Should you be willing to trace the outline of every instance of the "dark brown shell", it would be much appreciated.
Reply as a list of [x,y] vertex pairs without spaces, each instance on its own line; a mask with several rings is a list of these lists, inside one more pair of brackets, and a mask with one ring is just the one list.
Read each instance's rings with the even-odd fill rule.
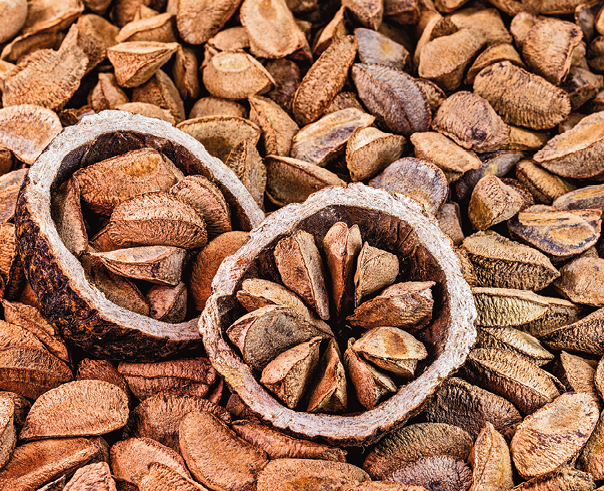
[[[467,285],[461,278],[458,262],[449,241],[438,228],[436,219],[423,211],[418,203],[401,195],[396,198],[384,191],[371,189],[359,183],[343,188],[333,188],[317,192],[302,204],[289,206],[272,214],[241,249],[223,262],[213,282],[213,294],[208,301],[199,324],[209,358],[231,387],[251,409],[278,429],[286,429],[305,438],[322,438],[328,441],[358,445],[376,440],[385,431],[395,426],[417,411],[421,401],[434,391],[442,378],[461,363],[474,339],[474,309]],[[443,294],[444,308],[435,312],[433,322],[424,334],[423,341],[441,356],[424,373],[378,407],[357,416],[336,416],[294,412],[283,407],[260,386],[250,369],[226,342],[222,333],[231,323],[231,313],[236,302],[235,297],[243,279],[272,256],[272,250],[280,238],[301,229],[313,233],[319,241],[334,223],[343,221],[349,225],[357,223],[365,237],[372,237],[376,246],[395,251],[403,256],[414,251],[422,265],[413,281],[422,281],[422,270],[433,280],[440,277],[439,294]]]
[[231,208],[234,228],[249,230],[260,222],[264,215],[249,194],[231,171],[211,157],[196,140],[176,130],[167,123],[121,112],[107,112],[86,119],[79,125],[67,128],[44,153],[30,170],[29,176],[19,197],[15,222],[26,275],[43,308],[43,313],[68,340],[95,355],[118,359],[156,359],[171,355],[185,348],[199,345],[200,340],[194,323],[168,324],[132,313],[111,303],[86,280],[82,267],[62,243],[50,218],[50,190],[79,168],[136,148],[151,147],[163,153],[187,174],[201,174],[217,182]]

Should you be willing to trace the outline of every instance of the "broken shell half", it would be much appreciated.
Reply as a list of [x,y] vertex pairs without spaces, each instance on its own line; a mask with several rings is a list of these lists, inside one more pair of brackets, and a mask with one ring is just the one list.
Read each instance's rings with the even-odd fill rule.
[[[303,203],[289,205],[273,213],[251,232],[250,239],[239,251],[225,260],[214,278],[211,295],[200,318],[199,326],[206,351],[213,365],[250,409],[277,429],[282,429],[304,438],[321,439],[336,445],[364,445],[377,441],[384,433],[404,424],[408,418],[419,412],[423,403],[449,375],[463,364],[476,336],[474,325],[476,312],[470,289],[461,274],[461,268],[450,241],[438,227],[438,222],[415,201],[403,195],[395,195],[360,184],[351,184],[346,187],[327,188],[313,194]],[[412,281],[436,281],[433,292],[435,299],[433,320],[420,336],[430,353],[432,362],[419,377],[404,386],[393,396],[373,409],[356,415],[341,416],[298,412],[288,409],[269,394],[259,383],[251,368],[245,364],[227,340],[224,332],[241,312],[235,296],[245,279],[251,278],[261,270],[270,270],[274,250],[279,240],[300,230],[312,233],[318,244],[336,221],[359,226],[362,236],[374,246],[396,254],[400,258],[412,259],[415,266],[410,274]]]
[[84,118],[80,124],[65,129],[45,150],[30,169],[19,196],[15,219],[17,236],[25,273],[43,309],[44,314],[71,343],[98,357],[129,360],[157,360],[200,345],[196,319],[178,324],[170,324],[131,312],[111,302],[96,288],[87,281],[82,265],[61,240],[51,216],[51,194],[77,170],[108,158],[141,148],[153,148],[168,158],[186,174],[201,174],[216,183],[230,205],[234,229],[248,231],[257,225],[265,216],[251,196],[232,171],[215,158],[211,157],[198,141],[166,122],[120,111],[104,111],[97,115]]

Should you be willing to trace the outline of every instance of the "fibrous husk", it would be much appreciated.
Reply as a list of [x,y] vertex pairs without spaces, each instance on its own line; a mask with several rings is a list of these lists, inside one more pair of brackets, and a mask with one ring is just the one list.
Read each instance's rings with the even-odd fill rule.
[[179,48],[179,43],[165,43],[153,41],[131,41],[118,44],[107,49],[107,55],[111,63],[114,67],[115,74],[118,84],[123,87],[136,87],[148,81],[157,71],[160,67],[166,63]]
[[565,464],[579,453],[581,449],[586,443],[595,427],[599,416],[598,406],[589,395],[581,393],[565,393],[526,418],[518,427],[510,446],[515,466],[522,477],[530,478],[546,474]]
[[604,355],[604,345],[602,340],[604,339],[604,310],[602,308],[571,324],[565,325],[556,329],[551,331],[542,337],[542,341],[551,348],[555,349],[575,351],[599,355]]
[[432,318],[433,301],[431,289],[435,284],[434,282],[406,282],[395,284],[385,289],[376,297],[361,304],[354,310],[354,314],[346,318],[351,325],[358,325],[367,329],[375,328],[386,325],[398,328],[418,330],[428,324]]
[[266,196],[274,203],[282,207],[287,204],[305,201],[309,195],[323,188],[331,186],[342,186],[346,184],[334,173],[316,165],[294,158],[273,156],[269,156],[264,159],[267,173]]
[[258,96],[248,98],[250,106],[250,120],[258,125],[262,131],[264,148],[267,155],[272,155],[289,156],[293,137],[299,130],[298,126],[285,111],[275,102],[270,99]]
[[514,485],[510,452],[506,442],[502,435],[498,432],[491,423],[487,422],[485,426],[477,438],[469,458],[469,462],[473,469],[473,484],[472,489],[476,491],[509,491]]
[[111,474],[111,470],[106,462],[100,462],[89,464],[83,467],[79,468],[65,486],[64,491],[85,491],[92,489],[99,491],[116,491],[116,484]]
[[136,196],[120,203],[114,209],[108,227],[108,234],[114,244],[124,247],[132,247],[142,245],[161,245],[192,249],[203,247],[207,241],[207,234],[203,218],[187,202],[168,193],[160,192],[155,192]]
[[98,73],[98,82],[89,95],[88,102],[96,112],[108,109],[112,109],[120,105],[128,103],[129,99],[122,89],[118,85],[115,76],[110,73]]
[[522,417],[513,404],[506,399],[456,377],[452,377],[438,389],[433,400],[426,406],[425,413],[428,422],[445,423],[458,426],[466,431],[474,438],[483,430],[484,426],[490,424],[505,437],[510,440],[518,424],[522,421]]
[[44,438],[54,438],[95,435],[101,435],[123,427],[128,419],[128,397],[120,388],[111,383],[98,380],[81,380],[64,384],[41,395],[32,406],[20,434],[20,440],[32,440]]
[[362,239],[359,227],[355,225],[349,227],[345,222],[336,222],[324,236],[322,247],[326,260],[326,264],[329,274],[331,289],[331,298],[336,318],[340,318],[354,306],[354,274],[357,262],[357,257],[362,247]]
[[280,240],[275,248],[274,255],[276,265],[284,285],[299,296],[324,320],[329,319],[329,298],[325,284],[323,263],[313,236],[305,231],[299,231],[291,236]]
[[249,140],[252,145],[258,144],[261,134],[261,129],[254,123],[244,118],[233,116],[206,116],[184,121],[177,126],[177,128],[192,136],[202,143],[209,153],[214,156],[225,162],[235,147],[245,140]]
[[510,351],[493,348],[480,348],[474,350],[469,354],[465,369],[472,379],[476,380],[485,388],[507,399],[514,404],[523,415],[530,414],[559,396],[560,392],[555,382],[555,378],[547,372],[520,355]]
[[576,210],[562,211],[543,205],[538,205],[525,209],[507,223],[512,238],[518,238],[524,242],[557,259],[564,259],[584,252],[596,243],[600,235],[601,223],[601,212],[597,210]]
[[576,303],[599,307],[604,306],[604,291],[602,291],[602,286],[604,270],[604,260],[597,257],[580,257],[562,266],[560,271],[561,275],[553,284],[562,295],[562,296]]
[[184,177],[181,171],[173,164],[171,160],[154,149],[148,148],[142,148],[98,162],[90,166],[77,170],[74,174],[81,191],[81,200],[95,212],[109,216],[117,205],[135,196],[150,192],[169,191],[171,187]]
[[246,109],[240,104],[231,100],[210,96],[208,97],[204,97],[196,101],[196,102],[193,106],[189,115],[189,119],[194,119],[209,116],[233,116],[241,118],[246,118],[248,114]]
[[405,157],[392,163],[380,174],[368,182],[374,188],[384,189],[392,193],[400,193],[408,196],[421,203],[428,212],[435,214],[444,202],[449,192],[446,176],[440,168],[430,162],[410,157]]
[[354,32],[358,45],[359,60],[363,63],[370,63],[388,65],[403,70],[409,61],[410,55],[409,51],[402,45],[394,41],[385,35],[371,29],[363,28],[357,28]]
[[270,73],[254,58],[244,52],[220,52],[213,57],[203,70],[203,83],[210,94],[216,97],[228,99],[243,99],[255,95],[264,94],[272,89],[275,83]]
[[232,231],[220,235],[208,243],[196,256],[193,262],[191,274],[190,287],[190,293],[195,305],[196,309],[200,311],[204,308],[205,304],[211,293],[211,285],[213,277],[224,259],[235,252],[248,240],[249,236],[248,232],[236,231]]
[[241,3],[241,0],[222,0],[217,2],[210,0],[198,1],[200,0],[180,0],[177,4],[176,19],[179,33],[185,42],[196,45],[205,43],[218,32],[234,13]]
[[534,157],[535,162],[551,172],[562,177],[583,178],[593,178],[600,179],[604,169],[601,165],[600,155],[604,139],[604,112],[598,112],[584,118],[573,128],[561,134],[554,136]]
[[427,131],[430,125],[432,115],[426,94],[418,83],[411,77],[402,71],[393,67],[373,64],[354,64],[351,71],[352,77],[360,98],[371,113],[375,115],[378,121],[386,126],[390,131],[408,136],[412,133],[420,131]]
[[282,458],[271,461],[258,475],[257,491],[268,491],[277,488],[289,491],[300,489],[300,485],[320,486],[323,491],[337,491],[349,484],[355,484],[370,481],[369,475],[361,469],[351,464],[340,462],[331,462],[323,460]]
[[450,96],[441,104],[432,123],[433,129],[451,138],[462,147],[480,152],[486,152],[498,149],[509,138],[509,129],[486,99],[470,92],[460,91]]
[[87,463],[98,451],[98,446],[83,438],[71,438],[67,439],[53,439],[36,441],[24,444],[16,448],[10,461],[0,472],[0,487],[14,491],[29,491],[37,489],[65,474],[71,473],[81,466]]
[[293,101],[294,96],[300,83],[300,70],[297,64],[290,60],[281,58],[267,62],[266,69],[274,79],[274,88],[265,95],[273,100],[286,110],[290,111]]
[[483,165],[479,158],[472,152],[461,147],[442,134],[435,132],[418,132],[411,135],[410,140],[414,147],[416,157],[422,159],[427,160],[432,162],[442,169],[447,177],[447,181],[451,183],[457,180],[466,172],[470,170],[479,168]]
[[[590,206],[563,206],[564,198],[561,200],[557,199],[564,195],[568,195],[569,199],[574,186],[566,181],[544,169],[536,165],[531,160],[522,160],[516,166],[516,179],[523,184],[526,189],[531,193],[536,203],[548,204],[559,203],[553,207],[560,209],[579,208],[585,208]],[[589,186],[578,191],[581,195],[584,189],[590,188]],[[585,194],[589,194],[588,190]]]
[[142,401],[131,413],[128,424],[124,430],[124,437],[148,438],[156,441],[180,453],[179,442],[179,425],[185,415],[192,412],[208,412],[213,414],[218,418],[228,424],[231,420],[229,413],[222,407],[206,399],[185,395],[159,393]]
[[494,348],[511,351],[525,357],[537,366],[545,365],[554,359],[554,355],[546,350],[541,344],[538,339],[527,333],[510,327],[478,327],[478,334],[476,348]]
[[170,189],[170,193],[187,203],[196,210],[199,215],[203,217],[206,230],[208,235],[208,239],[211,240],[219,235],[232,231],[231,217],[229,205],[220,190],[218,186],[208,179],[200,175],[190,175],[183,178]]
[[319,459],[337,462],[345,462],[345,458],[346,452],[336,447],[330,447],[326,445],[306,440],[296,439],[267,426],[249,421],[242,420],[234,422],[230,427],[241,438],[247,441],[256,447],[265,451],[271,460],[285,458]]
[[178,90],[174,83],[168,75],[159,68],[154,76],[142,85],[134,88],[132,95],[132,101],[137,102],[150,103],[167,110],[171,113],[177,124],[185,119],[185,112],[183,103]]
[[290,154],[292,158],[304,161],[318,166],[324,167],[340,153],[355,130],[370,126],[375,120],[374,116],[355,108],[347,108],[328,114],[317,121],[302,128],[293,138]]
[[139,486],[141,482],[149,472],[149,465],[153,462],[157,462],[169,468],[185,477],[191,478],[183,459],[175,450],[165,446],[158,442],[149,438],[128,438],[128,439],[116,442],[111,448],[110,456],[111,460],[110,462],[113,473],[119,479],[133,484]]
[[487,41],[480,31],[473,29],[462,29],[453,34],[439,37],[425,44],[420,50],[418,72],[420,77],[429,79],[447,91],[452,91],[458,88],[462,83],[466,69]]
[[381,25],[384,12],[384,4],[383,0],[342,0],[342,6],[347,8],[363,27],[369,28],[377,31]]
[[548,258],[537,250],[510,240],[495,233],[479,232],[465,239],[462,246],[466,251],[472,263],[479,286],[531,290],[541,290],[557,278],[560,274],[553,266]]
[[61,124],[57,115],[48,109],[32,104],[21,104],[0,109],[0,144],[12,151],[16,157],[28,164],[32,164],[44,149],[61,130]]
[[208,412],[191,412],[184,417],[180,423],[179,438],[181,451],[193,476],[199,481],[217,491],[236,491],[248,489],[253,485],[261,469],[267,465],[268,460],[265,452],[238,437],[226,424]]
[[487,100],[506,123],[539,130],[552,128],[567,118],[571,111],[571,104],[567,94],[561,89],[554,86],[544,79],[512,64],[508,60],[490,65],[477,74],[473,85],[475,93]]
[[498,223],[503,222],[512,218],[526,206],[522,194],[515,188],[506,184],[493,174],[489,174],[479,180],[472,192],[468,208],[468,216],[475,230],[485,230]]
[[576,24],[558,19],[548,18],[539,21],[528,31],[522,45],[523,56],[528,66],[538,75],[542,76],[556,86],[566,77],[570,68],[572,51],[582,40],[582,31]]
[[362,181],[373,177],[380,172],[388,165],[401,157],[406,145],[406,139],[401,135],[396,135],[382,132],[376,128],[370,127],[356,129],[347,142],[346,151],[346,164],[353,181]]
[[465,77],[465,83],[469,85],[473,84],[476,76],[481,70],[494,63],[508,61],[518,66],[525,67],[522,59],[512,44],[506,43],[500,43],[489,46],[477,56],[470,68],[468,70]]
[[341,358],[335,339],[331,339],[325,352],[320,362],[318,380],[313,389],[309,392],[307,411],[314,412],[339,412],[347,410],[348,398],[348,390],[345,370]]
[[217,373],[206,358],[187,359],[150,363],[141,363],[121,362],[118,366],[118,370],[125,378],[134,395],[141,401],[160,392],[169,392],[200,397],[205,397],[211,387],[217,379]]
[[302,125],[307,125],[319,119],[335,96],[342,88],[347,78],[349,69],[353,62],[357,51],[357,42],[355,36],[346,36],[330,45],[312,66],[302,80],[297,90],[292,103],[292,112],[296,121]]
[[375,479],[393,480],[393,476],[399,468],[408,463],[412,463],[422,458],[439,457],[448,457],[458,460],[466,461],[472,448],[472,437],[465,431],[459,427],[440,423],[418,423],[396,430],[385,437],[369,452],[363,464],[363,468]]

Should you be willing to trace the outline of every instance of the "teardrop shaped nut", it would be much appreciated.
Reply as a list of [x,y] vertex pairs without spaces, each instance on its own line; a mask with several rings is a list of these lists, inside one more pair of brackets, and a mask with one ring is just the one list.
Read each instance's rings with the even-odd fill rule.
[[347,8],[363,27],[366,27],[377,31],[381,25],[384,12],[384,2],[377,0],[343,0],[341,5]]
[[231,100],[208,96],[197,100],[193,106],[189,115],[189,119],[194,119],[207,116],[234,116],[242,118],[247,118],[247,110],[239,103]]
[[472,289],[478,312],[477,325],[487,327],[519,326],[543,317],[548,309],[548,303],[546,297],[542,297],[530,291],[499,288],[488,288],[476,287]]
[[175,126],[176,120],[169,111],[154,104],[139,102],[132,102],[117,105],[114,109],[144,116],[150,118],[155,118],[169,123]]
[[116,484],[111,474],[111,470],[109,466],[106,462],[96,462],[98,463],[89,464],[78,469],[73,476],[67,483],[64,489],[66,491],[78,491],[88,489],[94,489],[100,491],[114,491],[116,488]]
[[599,307],[604,306],[604,293],[601,287],[602,276],[604,273],[604,261],[598,257],[580,257],[562,266],[560,272],[561,276],[555,281],[554,285],[559,292],[566,298],[576,303]]
[[354,32],[358,45],[358,52],[361,63],[372,63],[392,66],[403,71],[409,61],[410,53],[403,45],[396,42],[380,32],[365,28],[357,28]]
[[358,129],[353,133],[347,143],[346,150],[346,164],[353,181],[360,181],[372,178],[384,170],[384,168],[396,160],[400,158],[406,146],[406,139],[401,135],[396,135],[382,132],[376,128],[370,127]]
[[477,438],[469,458],[469,462],[472,466],[473,470],[474,491],[485,491],[489,490],[498,491],[510,490],[514,484],[510,451],[504,438],[494,427],[491,423],[487,422],[485,426]]
[[587,208],[602,209],[604,206],[604,185],[598,185],[585,186],[575,190],[568,189],[567,192],[557,197],[552,204],[553,207],[562,210],[583,209]]
[[245,139],[233,148],[224,164],[233,171],[251,195],[258,205],[262,207],[264,202],[264,195],[267,183],[267,172],[266,167],[255,145],[249,140]]
[[504,183],[494,175],[490,174],[482,178],[476,185],[472,193],[468,209],[468,215],[474,229],[477,230],[485,230],[494,225],[510,219],[516,215],[525,205],[525,201],[519,191]]
[[171,468],[159,462],[151,462],[149,465],[149,471],[140,482],[138,488],[141,491],[153,491],[162,487],[165,491],[205,491],[205,488],[196,482],[180,473],[175,471]]
[[537,339],[531,335],[520,330],[509,327],[477,327],[478,334],[476,348],[495,348],[510,351],[519,354],[538,366],[542,366],[554,360],[554,355],[545,349]]
[[[516,179],[522,183],[529,191],[532,195],[536,203],[551,204],[556,208],[561,209],[587,208],[592,207],[581,205],[575,206],[570,204],[574,186],[568,182],[528,160],[521,160],[516,167]],[[591,190],[589,185],[577,191],[580,196],[585,191],[585,195],[589,196]],[[568,205],[564,203],[567,198],[571,198]],[[558,199],[567,194],[566,198]],[[555,206],[553,202],[559,203]]]
[[61,239],[69,251],[77,257],[85,251],[88,246],[88,237],[84,220],[82,213],[80,197],[80,186],[77,177],[73,176],[64,183],[63,183],[53,198],[51,209],[58,233]]
[[348,399],[348,392],[346,374],[335,339],[331,339],[325,352],[320,362],[318,370],[318,380],[309,393],[307,411],[312,412],[324,412],[333,413],[342,412],[347,409]]
[[392,475],[390,479],[410,485],[414,485],[421,486],[421,489],[435,481],[442,483],[448,489],[457,491],[461,491],[469,488],[472,483],[472,473],[466,462],[451,457],[443,456],[435,456],[433,457],[420,458],[415,461],[401,465]]
[[511,43],[504,43],[496,44],[489,46],[477,56],[475,60],[467,72],[465,82],[468,85],[473,85],[476,75],[483,69],[490,65],[498,62],[507,61],[519,66],[524,67],[524,64],[519,54]]
[[392,253],[370,246],[366,241],[359,254],[357,262],[357,267],[354,278],[355,288],[355,307],[358,307],[364,298],[392,284],[398,275],[399,271],[399,261],[397,256]]
[[600,308],[589,315],[571,324],[566,325],[552,331],[542,337],[546,345],[554,349],[575,351],[598,355],[604,355],[604,349],[602,343],[604,336],[604,309]]
[[222,0],[218,2],[210,0],[199,1],[197,0],[185,0],[178,2],[176,9],[176,18],[179,34],[186,43],[197,45],[205,43],[221,29],[234,13],[240,4],[239,0]]
[[146,293],[146,297],[150,307],[150,311],[149,315],[153,318],[164,322],[176,324],[185,321],[187,312],[187,286],[181,281],[175,286],[167,286],[157,285],[150,288]]
[[131,21],[123,27],[115,37],[115,42],[120,43],[130,41],[152,41],[169,43],[176,41],[172,20],[174,15],[168,12],[166,12],[147,18],[143,18]]
[[179,92],[176,86],[170,77],[162,70],[158,69],[154,76],[142,85],[135,87],[132,93],[132,101],[153,104],[164,109],[169,111],[177,124],[185,119],[185,109]]

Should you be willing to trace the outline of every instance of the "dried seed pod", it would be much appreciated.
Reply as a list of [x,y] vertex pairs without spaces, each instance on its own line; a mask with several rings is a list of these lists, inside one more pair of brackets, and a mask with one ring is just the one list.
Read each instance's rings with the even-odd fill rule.
[[436,284],[433,282],[407,282],[395,284],[387,288],[376,297],[361,304],[354,310],[354,314],[346,318],[351,325],[357,325],[369,329],[385,325],[400,328],[412,328],[417,331],[429,323],[432,318],[433,302],[431,288]]
[[246,139],[237,145],[231,152],[225,162],[226,166],[233,170],[238,178],[244,185],[259,206],[263,206],[264,198],[264,194],[267,182],[267,171],[262,159],[255,146],[251,141]]
[[165,64],[178,49],[179,43],[165,43],[153,41],[131,41],[118,44],[112,47],[107,49],[107,55],[115,70],[115,74],[118,84],[123,87],[136,87],[148,81],[157,71],[161,66]]
[[64,384],[41,395],[32,406],[20,434],[20,440],[32,440],[44,438],[54,438],[95,435],[101,435],[123,427],[128,419],[128,397],[121,389],[114,384],[98,380],[81,380]]
[[558,19],[547,18],[539,21],[528,31],[522,45],[523,56],[528,66],[537,74],[542,76],[553,84],[558,86],[566,76],[570,68],[572,51],[582,40],[582,31],[576,24]]
[[410,140],[414,147],[416,157],[422,159],[430,161],[437,165],[446,175],[448,183],[456,181],[466,172],[473,169],[479,169],[483,164],[473,152],[460,147],[441,133],[433,132],[418,132],[411,135]]
[[292,110],[295,120],[302,125],[307,125],[319,119],[336,94],[341,90],[347,78],[349,69],[353,62],[357,51],[357,42],[355,36],[347,36],[330,45],[312,66],[302,80],[297,90],[292,103]]
[[277,267],[284,285],[297,294],[324,320],[329,319],[329,299],[324,278],[324,271],[321,256],[312,235],[303,231],[299,231],[289,237],[280,240],[274,249],[274,256]]
[[538,130],[552,128],[567,118],[571,111],[571,105],[567,94],[561,89],[555,87],[544,79],[506,61],[492,64],[477,74],[474,83],[474,93],[486,99],[506,123],[514,125],[523,126]]
[[310,392],[308,399],[307,411],[314,412],[338,412],[346,410],[348,402],[348,392],[346,374],[335,339],[331,339],[320,363],[319,370],[320,375],[318,381]]
[[168,75],[159,68],[154,76],[143,84],[134,88],[132,95],[132,101],[135,102],[153,104],[169,111],[173,117],[177,124],[185,119],[185,112],[183,102],[177,88]]
[[371,29],[363,28],[357,28],[354,32],[358,45],[359,57],[362,63],[371,63],[389,65],[402,70],[405,68],[409,60],[410,54],[408,50],[402,45],[392,40],[385,35]]
[[352,347],[353,339],[350,339],[348,348],[343,355],[343,362],[355,390],[356,398],[365,409],[370,410],[376,407],[382,397],[389,393],[396,392],[397,388],[390,376],[372,365],[361,358],[360,354],[355,351]]
[[428,212],[435,214],[446,199],[449,189],[444,172],[434,164],[423,160],[410,157],[405,157],[390,164],[385,170],[370,181],[369,185],[375,188],[384,189],[392,193],[400,193],[408,196],[421,203]]
[[179,436],[181,451],[194,477],[203,484],[219,491],[232,491],[248,489],[254,483],[259,472],[268,462],[266,453],[241,439],[222,422],[210,413],[200,412],[193,412],[186,415],[182,420],[180,425]]
[[494,233],[479,232],[463,240],[462,246],[466,251],[472,263],[479,286],[531,290],[542,290],[560,275],[547,257],[535,249],[518,243]]
[[468,215],[474,229],[477,230],[485,230],[494,225],[510,219],[516,215],[521,209],[526,207],[522,194],[514,188],[504,183],[493,174],[488,174],[477,183],[472,193],[468,209]]
[[259,370],[263,370],[266,365],[281,353],[301,343],[308,341],[317,336],[330,337],[332,333],[323,331],[315,325],[307,321],[305,317],[290,307],[275,305],[268,305],[252,312],[240,318],[228,328],[227,334],[233,343],[238,348],[247,364]]
[[426,132],[430,125],[432,115],[426,94],[418,83],[411,77],[402,71],[393,67],[371,64],[354,64],[351,71],[352,77],[360,98],[371,113],[375,115],[378,121],[386,126],[390,131],[408,136],[415,132]]
[[149,472],[149,465],[153,462],[159,463],[187,478],[191,477],[187,469],[184,461],[180,454],[156,441],[149,438],[130,438],[115,443],[111,448],[110,459],[111,457],[111,467],[114,475],[121,480],[139,486],[144,478]]
[[604,270],[604,260],[597,257],[580,257],[562,266],[560,271],[561,276],[553,283],[557,290],[566,298],[573,302],[598,307],[604,306],[604,292],[601,288]]
[[371,480],[369,476],[361,469],[351,464],[340,462],[332,462],[323,460],[282,458],[270,461],[258,474],[257,491],[269,491],[273,489],[294,489],[302,483],[309,483],[313,486],[319,486],[326,491],[335,491],[341,489],[348,484],[355,484]]
[[505,440],[497,431],[491,423],[487,422],[485,426],[477,438],[469,458],[469,462],[473,469],[473,484],[472,488],[476,491],[506,491],[511,489],[514,485],[512,472],[512,467],[509,449]]
[[305,201],[313,193],[328,186],[341,186],[345,184],[336,174],[314,164],[293,158],[286,157],[268,156],[265,160],[267,175],[266,195],[271,201],[279,206]]
[[468,85],[473,85],[475,77],[481,70],[494,63],[508,61],[519,66],[524,67],[524,64],[520,56],[513,46],[512,44],[504,42],[497,44],[493,44],[489,46],[477,56],[473,63],[466,73],[465,82]]
[[559,379],[570,392],[577,392],[589,394],[601,409],[601,403],[595,383],[596,364],[590,360],[562,351],[560,354],[559,362],[555,372]]
[[461,29],[453,34],[446,36],[439,37],[425,44],[421,49],[418,70],[419,77],[431,80],[446,91],[452,91],[456,89],[462,84],[465,70],[487,41],[480,31],[473,29]]
[[178,129],[192,136],[203,144],[209,153],[214,156],[225,162],[234,148],[244,140],[249,140],[252,145],[257,145],[261,135],[261,130],[255,123],[243,118],[232,116],[208,116],[184,121],[178,125]]
[[258,125],[262,130],[264,147],[267,155],[273,155],[288,156],[290,152],[293,137],[299,131],[299,127],[281,107],[275,102],[270,99],[258,96],[248,98],[250,106],[250,120]]
[[600,417],[596,426],[581,452],[576,464],[577,468],[589,473],[593,478],[595,480],[601,480],[604,476],[604,463],[602,455],[602,440],[604,437],[604,418]]
[[450,96],[441,104],[432,123],[433,129],[451,138],[462,147],[480,152],[485,152],[495,150],[501,146],[509,137],[509,129],[486,99],[470,92],[460,91]]
[[319,359],[319,350],[322,337],[315,337],[308,341],[300,344],[280,354],[265,366],[262,372],[260,382],[273,393],[292,410],[297,406],[307,388],[310,378],[314,372]]
[[604,185],[601,184],[582,187],[576,190],[567,189],[566,193],[559,195],[552,204],[553,207],[562,210],[585,209],[587,208],[600,209],[604,208]]
[[108,233],[111,240],[117,245],[124,247],[129,247],[141,245],[161,245],[192,249],[203,247],[207,241],[207,234],[203,218],[197,214],[195,210],[184,201],[170,194],[161,192],[155,192],[136,196],[118,204],[114,209],[108,227]]
[[176,393],[180,395],[189,395],[201,398],[206,396],[210,388],[217,378],[216,372],[206,358],[194,358],[151,363],[141,363],[121,362],[118,366],[119,373],[124,376],[134,395],[141,401],[146,399],[160,392],[167,393]]
[[398,275],[399,271],[399,261],[396,255],[372,246],[365,242],[359,254],[357,261],[357,267],[354,278],[355,290],[355,307],[359,306],[364,298],[392,284]]
[[466,460],[472,448],[472,439],[469,434],[460,428],[451,425],[438,423],[420,423],[407,426],[394,431],[381,440],[368,454],[363,464],[363,468],[375,479],[391,480],[396,471],[405,464],[431,457],[448,457],[458,460]]
[[186,202],[196,210],[199,215],[203,217],[207,233],[210,240],[221,234],[232,231],[230,212],[229,206],[218,186],[206,178],[200,175],[190,175],[182,179],[170,189],[170,193]]
[[54,112],[37,105],[27,104],[21,104],[0,109],[0,144],[12,151],[15,156],[26,163],[31,164],[35,161],[42,151],[54,138],[61,130],[61,124],[59,118]]
[[218,418],[226,423],[231,423],[230,414],[223,408],[205,399],[186,395],[159,393],[144,400],[132,411],[128,424],[124,430],[124,437],[146,438],[154,440],[180,453],[179,442],[179,425],[185,415],[192,412],[207,412],[213,414]]
[[263,425],[249,421],[235,421],[230,427],[241,438],[266,452],[268,456],[271,460],[284,458],[293,458],[316,459],[327,460],[337,462],[345,462],[345,458],[346,452],[340,449],[310,441],[297,439],[293,438],[273,429]]
[[178,29],[179,33],[185,42],[196,45],[205,43],[229,20],[240,4],[240,0],[224,0],[219,2],[205,1],[186,0],[178,2],[177,6],[176,17]]
[[87,58],[82,49],[77,46],[71,46],[58,51],[46,49],[36,51],[19,63],[9,74],[3,83],[2,96],[2,103],[4,107],[25,104],[31,104],[50,109],[62,108],[78,88],[87,66]]
[[27,491],[37,489],[65,474],[69,474],[88,462],[98,451],[98,447],[84,438],[70,438],[68,439],[54,439],[37,441],[24,444],[16,448],[10,461],[0,472],[0,487],[14,491]]
[[266,93],[273,88],[275,82],[269,72],[257,61],[249,55],[239,52],[220,52],[213,57],[203,71],[203,83],[212,96],[228,99],[243,99],[254,95]]
[[181,281],[175,287],[157,285],[150,288],[146,293],[146,297],[150,307],[150,311],[149,315],[153,318],[164,322],[177,324],[185,321],[187,312],[187,286]]
[[506,399],[485,390],[477,386],[472,385],[457,377],[452,377],[442,386],[438,389],[433,400],[426,406],[425,413],[428,422],[441,423],[458,426],[468,432],[473,438],[477,437],[486,425],[492,425],[500,433],[510,440],[518,424],[522,421],[522,417],[513,404]]
[[477,327],[478,334],[476,348],[494,348],[511,351],[525,357],[537,366],[541,366],[550,362],[554,359],[554,355],[546,350],[536,338],[529,334],[510,327],[497,327],[493,328],[483,327]]
[[[568,183],[557,176],[536,165],[532,162],[528,160],[523,160],[516,165],[516,177],[529,191],[537,203],[550,204],[553,202],[559,203],[553,207],[560,209],[585,208],[590,206],[566,206],[562,205],[563,200],[557,199],[564,195],[569,195],[572,191],[573,186]],[[582,189],[577,192],[582,194]]]
[[414,376],[418,361],[426,358],[428,354],[423,344],[405,331],[394,327],[377,327],[368,331],[351,346],[353,350],[378,367],[388,372],[401,377],[410,378]]
[[598,420],[599,412],[596,403],[588,395],[580,393],[565,393],[526,418],[518,427],[510,446],[515,466],[522,477],[529,478],[546,474],[566,463],[576,455],[586,443]]
[[584,252],[596,243],[600,234],[601,222],[599,210],[579,210],[559,211],[543,205],[539,205],[525,209],[507,223],[512,238],[518,238],[556,259],[564,259]]
[[469,354],[466,369],[473,379],[477,379],[483,387],[507,399],[515,405],[522,414],[530,414],[546,404],[553,401],[560,393],[554,381],[554,377],[522,356],[510,351],[491,348],[480,348],[474,350]]
[[353,181],[359,181],[371,178],[382,171],[388,165],[401,157],[406,145],[406,141],[403,136],[386,133],[372,127],[358,128],[351,136],[347,143],[346,150],[346,164]]
[[130,390],[124,377],[120,374],[112,363],[106,360],[96,360],[85,358],[78,365],[76,380],[99,380],[111,383],[122,389],[125,394],[130,394]]
[[551,331],[542,337],[542,341],[551,348],[555,349],[575,351],[599,355],[604,355],[604,309],[600,309],[575,322]]
[[84,466],[78,469],[73,476],[67,483],[64,489],[66,491],[84,491],[91,489],[102,491],[116,491],[116,484],[111,474],[111,470],[106,462],[99,462]]
[[323,167],[337,156],[344,147],[354,131],[360,128],[369,127],[376,119],[371,115],[355,108],[349,108],[340,110],[322,117],[317,121],[304,127],[293,137],[290,157]]
[[544,316],[548,308],[547,297],[542,297],[530,291],[500,288],[488,288],[476,287],[472,289],[478,312],[477,325],[487,327],[519,326],[531,322]]
[[594,178],[599,179],[600,175],[604,173],[604,169],[601,165],[599,157],[600,149],[604,140],[604,136],[602,132],[604,116],[604,112],[598,112],[584,118],[573,128],[561,134],[554,136],[534,157],[535,162],[549,171],[562,177],[583,178]]
[[247,118],[247,110],[240,104],[234,101],[211,96],[202,98],[196,101],[189,115],[189,119],[194,119],[209,116],[234,116],[240,118]]

